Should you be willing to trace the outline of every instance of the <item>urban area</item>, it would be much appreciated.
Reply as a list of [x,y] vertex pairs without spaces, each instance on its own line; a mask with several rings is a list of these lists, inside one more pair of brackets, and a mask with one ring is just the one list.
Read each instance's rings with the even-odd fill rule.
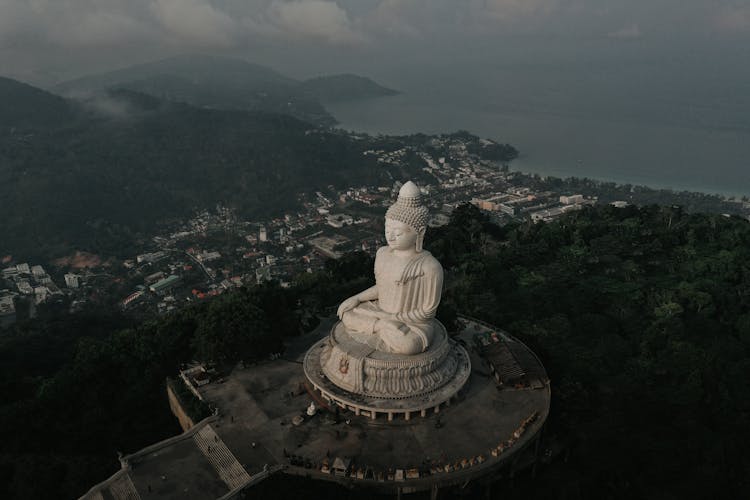
[[[165,313],[192,302],[202,301],[236,287],[274,280],[287,287],[300,273],[310,273],[322,267],[326,259],[338,259],[346,252],[361,250],[372,254],[385,243],[382,233],[382,216],[395,197],[402,182],[395,180],[386,185],[360,186],[298,194],[301,210],[267,220],[241,220],[231,208],[220,206],[194,214],[190,219],[175,224],[165,233],[154,236],[128,259],[120,260],[82,253],[44,265],[13,256],[0,256],[3,269],[0,281],[0,327],[22,318],[34,318],[39,308],[55,304],[73,312],[93,304],[119,307],[131,314],[142,316]],[[564,214],[597,202],[597,198],[557,191],[535,191],[517,182],[527,176],[511,170],[501,161],[483,159],[475,152],[477,139],[451,135],[434,137],[428,141],[429,149],[411,145],[389,150],[368,149],[363,155],[374,155],[379,163],[393,167],[416,157],[421,159],[421,190],[431,209],[430,227],[438,227],[448,223],[452,209],[469,201],[488,214],[493,221],[501,225],[513,220],[550,221]],[[496,145],[490,141],[479,140],[481,147]],[[616,206],[627,206],[627,201],[613,201]],[[433,155],[434,150],[446,152],[444,156]]]

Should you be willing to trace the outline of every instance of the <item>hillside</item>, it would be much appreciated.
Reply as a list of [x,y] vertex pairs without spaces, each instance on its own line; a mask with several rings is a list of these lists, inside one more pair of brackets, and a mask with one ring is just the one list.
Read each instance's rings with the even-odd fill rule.
[[318,125],[328,126],[334,124],[335,120],[318,101],[299,89],[296,81],[280,74],[269,68],[237,59],[200,55],[183,55],[80,78],[62,83],[54,87],[54,91],[68,97],[88,97],[113,89],[125,89],[151,95],[161,99],[190,104],[197,107],[230,110],[260,111],[287,114]]
[[74,119],[75,107],[62,98],[26,84],[7,78],[0,77],[0,129],[6,133],[20,132],[22,129],[38,127],[47,127],[51,125],[61,125],[68,121]]
[[[340,186],[376,180],[389,173],[361,155],[365,145],[346,136],[321,130],[289,116],[256,112],[201,109],[122,90],[81,102],[66,101],[24,85],[5,82],[7,97],[0,95],[2,102],[12,99],[12,106],[4,105],[0,122],[7,128],[26,126],[26,135],[0,134],[0,193],[4,214],[0,219],[1,253],[55,254],[58,249],[74,247],[113,253],[125,252],[139,232],[150,230],[162,220],[189,215],[193,209],[221,202],[237,208],[246,217],[296,207],[296,192],[333,185]],[[40,108],[46,112],[45,120],[29,121]]]
[[400,92],[382,86],[368,78],[351,74],[339,74],[341,75],[322,76],[306,80],[300,85],[303,89],[323,102],[331,102],[362,99],[396,95]]
[[190,80],[196,84],[208,83],[215,84],[220,82],[228,88],[257,87],[270,84],[275,85],[293,85],[295,81],[280,74],[270,68],[237,59],[203,55],[183,55],[131,66],[121,69],[71,80],[57,85],[55,89],[65,92],[98,90],[121,84],[128,81],[137,81],[161,75],[167,75]]
[[687,213],[678,206],[617,207],[609,206],[589,208],[547,224],[522,223],[497,228],[472,205],[454,211],[451,224],[435,233],[429,249],[448,270],[442,305],[491,322],[518,336],[540,355],[552,381],[552,412],[545,431],[548,447],[566,452],[539,474],[495,492],[498,498],[745,498],[750,490],[750,462],[742,444],[749,441],[750,383],[745,375],[750,367],[750,222],[738,217]]
[[318,78],[302,82],[285,76],[270,68],[238,59],[201,55],[183,55],[80,78],[59,84],[52,90],[68,97],[89,97],[110,89],[125,89],[151,95],[169,101],[186,103],[198,107],[231,110],[248,110],[287,114],[316,125],[333,126],[337,121],[325,109],[320,101],[329,100],[366,98],[378,95],[393,95],[395,92],[380,86],[371,80],[353,75],[342,75]]

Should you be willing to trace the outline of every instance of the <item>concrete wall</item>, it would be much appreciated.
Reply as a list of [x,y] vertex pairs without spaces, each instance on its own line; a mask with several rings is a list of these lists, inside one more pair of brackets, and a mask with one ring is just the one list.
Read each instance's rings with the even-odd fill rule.
[[170,408],[173,414],[177,419],[183,431],[187,431],[195,426],[195,424],[191,418],[187,414],[183,408],[178,397],[174,393],[170,385],[171,384],[166,384],[167,388],[167,394]]

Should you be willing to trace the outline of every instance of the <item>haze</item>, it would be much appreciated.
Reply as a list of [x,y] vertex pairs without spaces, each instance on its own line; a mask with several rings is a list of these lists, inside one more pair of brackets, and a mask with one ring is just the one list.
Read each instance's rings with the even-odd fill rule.
[[668,0],[351,0],[347,1],[305,0],[0,0],[0,74],[44,87],[75,77],[177,54],[196,52],[233,56],[270,66],[295,78],[342,72],[359,73],[405,93],[397,98],[330,108],[344,127],[379,132],[435,132],[463,128],[517,145],[524,155],[520,164],[527,170],[564,175],[584,175],[621,181],[736,194],[750,194],[750,63],[750,4],[742,1]]

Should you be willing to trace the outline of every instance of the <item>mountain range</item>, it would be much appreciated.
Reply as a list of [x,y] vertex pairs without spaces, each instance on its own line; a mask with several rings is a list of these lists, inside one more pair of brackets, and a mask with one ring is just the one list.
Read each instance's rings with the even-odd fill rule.
[[199,107],[222,109],[263,111],[290,115],[317,125],[330,126],[337,122],[327,111],[320,101],[350,100],[392,95],[398,92],[382,86],[367,78],[349,74],[324,76],[302,81],[285,76],[270,68],[237,59],[203,55],[183,55],[161,60],[137,65],[117,70],[79,78],[58,84],[50,90],[61,95],[71,97],[89,97],[111,89],[124,89],[154,96],[164,100],[187,103]]

